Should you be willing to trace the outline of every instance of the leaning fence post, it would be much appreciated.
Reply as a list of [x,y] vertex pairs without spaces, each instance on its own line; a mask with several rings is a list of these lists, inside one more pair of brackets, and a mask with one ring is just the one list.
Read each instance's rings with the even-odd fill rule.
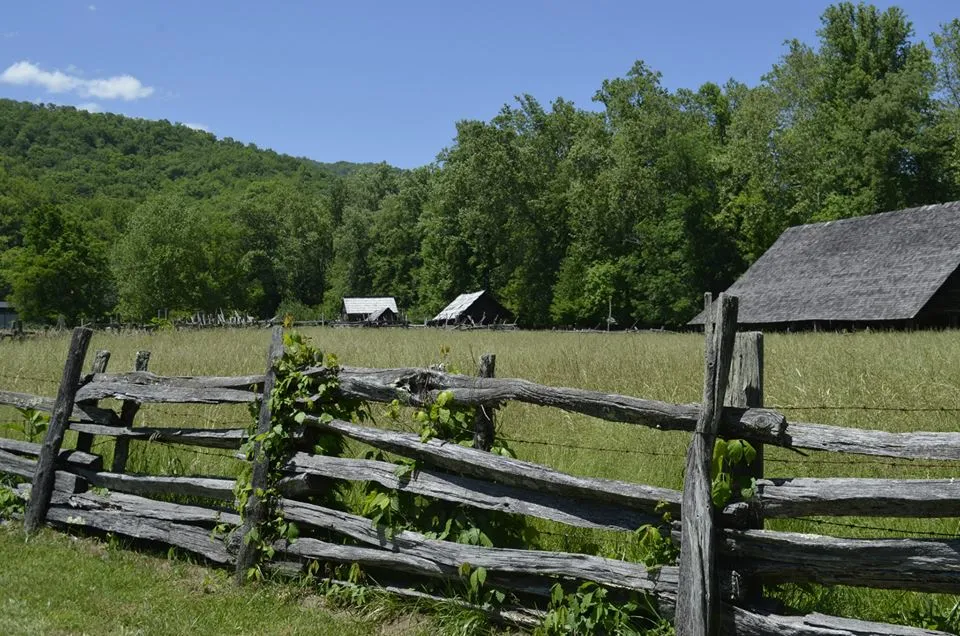
[[[236,581],[243,584],[248,569],[253,565],[256,558],[256,546],[247,542],[247,535],[263,521],[263,504],[256,492],[266,489],[269,469],[269,458],[263,456],[259,443],[254,443],[253,464],[251,479],[251,490],[247,500],[243,525],[239,533],[241,540],[236,565]],[[266,433],[271,427],[270,397],[273,391],[276,377],[274,367],[275,363],[283,355],[283,327],[274,327],[267,358],[267,365],[257,426],[256,434]]]
[[681,548],[676,616],[676,632],[678,636],[712,636],[718,633],[720,610],[713,506],[711,496],[711,462],[715,438],[722,411],[733,351],[737,319],[738,298],[723,294],[710,305],[705,324],[706,339],[703,399],[696,427],[687,454],[681,513]]
[[[107,350],[97,350],[95,356],[90,373],[97,374],[106,372],[110,357],[110,352]],[[90,433],[81,433],[77,434],[76,450],[84,452],[90,452],[92,445],[94,435]]]
[[[486,405],[480,404],[476,412],[474,426],[474,448],[488,452],[492,447],[495,436],[494,409],[493,405]],[[482,378],[493,378],[495,374],[496,355],[489,353],[482,355],[478,370],[478,376]]]
[[[125,472],[129,454],[130,439],[118,436],[114,443],[114,454],[111,469],[115,474]],[[140,406],[138,402],[131,400],[126,400],[122,403],[120,415],[120,426],[124,428],[132,428]],[[134,372],[147,372],[151,351],[138,351],[135,359]]]
[[29,502],[25,511],[24,524],[26,532],[30,534],[36,532],[45,521],[50,502],[55,481],[56,461],[60,451],[67,426],[73,410],[83,364],[93,331],[87,328],[77,327],[73,332],[61,380],[46,436],[41,447],[32,482]]

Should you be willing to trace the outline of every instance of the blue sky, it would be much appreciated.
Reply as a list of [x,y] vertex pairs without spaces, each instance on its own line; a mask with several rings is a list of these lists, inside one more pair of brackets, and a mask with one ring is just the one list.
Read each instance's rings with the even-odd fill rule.
[[[489,119],[517,94],[530,93],[546,104],[560,95],[586,108],[603,79],[622,76],[638,58],[663,73],[663,83],[672,89],[734,78],[754,85],[784,51],[783,42],[792,37],[813,43],[825,1],[640,2],[532,0],[347,2],[127,0],[5,1],[0,20],[0,97],[58,103],[203,127],[218,135],[321,161],[385,161],[404,168],[427,164],[453,139],[457,119]],[[960,15],[960,3],[930,0],[897,3],[910,16],[919,39],[926,39],[940,24]]]

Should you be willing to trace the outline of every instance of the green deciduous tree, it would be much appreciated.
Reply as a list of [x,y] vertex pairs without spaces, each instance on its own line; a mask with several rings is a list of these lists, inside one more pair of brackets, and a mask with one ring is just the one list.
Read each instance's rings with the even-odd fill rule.
[[80,223],[67,218],[55,207],[49,204],[42,204],[30,210],[25,225],[22,245],[5,251],[0,258],[0,276],[10,288],[10,298],[24,320],[50,323],[62,315],[68,324],[76,324],[82,317],[89,320],[101,317],[113,304],[110,274],[106,258],[101,247],[93,242]]
[[151,317],[160,309],[186,311],[213,311],[243,306],[243,294],[240,273],[236,266],[240,259],[237,228],[225,213],[179,195],[162,195],[145,202],[132,215],[126,233],[116,246],[113,262],[119,295],[119,311],[126,316],[139,319]]

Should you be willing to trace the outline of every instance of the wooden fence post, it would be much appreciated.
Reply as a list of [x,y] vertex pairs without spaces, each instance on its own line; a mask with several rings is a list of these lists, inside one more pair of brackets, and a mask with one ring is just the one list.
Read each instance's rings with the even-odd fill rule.
[[56,462],[60,451],[67,426],[73,410],[83,364],[92,334],[92,329],[77,327],[73,332],[61,380],[46,436],[42,445],[33,477],[30,498],[26,509],[24,521],[25,530],[29,534],[36,532],[45,521],[50,502],[55,481]]
[[[117,437],[114,444],[114,454],[111,469],[113,473],[123,473],[126,469],[129,453],[130,438]],[[120,426],[126,428],[133,428],[135,417],[141,406],[138,402],[131,400],[126,400],[122,402],[120,417]],[[147,371],[151,352],[147,351],[138,351],[135,360],[134,371],[141,372]]]
[[[732,407],[745,408],[762,407],[764,402],[763,373],[764,357],[762,332],[745,332],[736,334],[733,358],[725,404]],[[751,442],[757,453],[755,460],[748,466],[744,464],[733,467],[734,476],[744,475],[758,479],[762,479],[764,470],[763,453],[763,443]],[[750,527],[763,528],[762,518],[757,526],[754,519]]]
[[[247,542],[247,535],[263,521],[263,503],[256,493],[266,487],[269,468],[269,458],[262,455],[259,443],[255,443],[254,448],[251,488],[247,501],[243,525],[240,531],[241,540],[236,563],[236,580],[238,584],[243,584],[248,569],[253,565],[256,558],[256,546]],[[256,434],[266,433],[271,427],[270,397],[274,387],[276,377],[274,366],[283,353],[283,327],[274,327],[267,358],[267,365]]]
[[717,550],[711,494],[711,463],[715,438],[722,410],[732,357],[737,320],[738,301],[736,297],[722,294],[710,307],[705,324],[706,333],[704,386],[701,410],[687,455],[681,512],[681,548],[678,592],[675,623],[677,636],[713,636],[718,633],[720,621],[719,583],[717,569]]
[[[488,452],[492,447],[495,436],[494,407],[486,405],[478,405],[475,417],[474,428],[474,448]],[[477,375],[482,378],[493,378],[495,374],[496,354],[489,353],[482,355]]]
[[[733,358],[725,403],[727,406],[741,408],[762,407],[764,399],[763,392],[763,332],[745,332],[736,334]],[[750,465],[743,463],[731,467],[731,477],[735,480],[739,478],[747,478],[762,479],[764,471],[764,452],[763,443],[751,442],[756,451],[756,457]],[[745,577],[741,580],[740,598],[756,602],[761,600],[763,588],[761,582]],[[762,509],[759,505],[750,505],[749,514],[740,527],[747,529],[764,529]]]
[[[106,372],[110,357],[110,352],[107,350],[97,350],[95,356],[91,371],[94,374]],[[77,436],[76,450],[89,453],[91,451],[94,435],[89,433],[78,433]]]

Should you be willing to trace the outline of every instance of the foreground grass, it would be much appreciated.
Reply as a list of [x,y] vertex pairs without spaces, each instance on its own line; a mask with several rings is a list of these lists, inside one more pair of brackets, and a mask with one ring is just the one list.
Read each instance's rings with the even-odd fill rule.
[[263,584],[240,589],[233,585],[226,572],[134,551],[91,539],[81,539],[49,529],[26,542],[21,524],[5,523],[0,529],[0,633],[12,635],[59,634],[319,634],[363,635],[381,633],[370,620],[323,608],[323,600],[291,585]]
[[[960,431],[960,331],[912,333],[768,334],[765,345],[765,404],[783,408],[789,419],[891,431]],[[318,328],[305,330],[322,349],[336,353],[342,364],[357,366],[422,366],[443,361],[451,368],[472,374],[482,353],[496,352],[498,377],[522,377],[549,385],[581,387],[676,402],[698,402],[702,385],[702,336],[691,334],[582,334],[539,332],[455,332],[431,329],[375,330]],[[553,410],[512,403],[498,412],[498,431],[522,459],[539,462],[567,472],[679,488],[689,435],[606,422]],[[152,350],[151,370],[163,374],[241,374],[262,372],[269,338],[268,330],[228,330],[127,335],[96,334],[91,349],[102,348],[112,351],[111,371],[130,369],[137,349]],[[784,587],[774,592],[793,608],[869,619],[920,624],[949,614],[958,599],[954,597],[836,587]],[[799,454],[769,447],[765,474],[774,477],[825,477],[956,478],[955,463],[877,459],[821,453]],[[54,396],[67,345],[65,336],[0,344],[0,388]],[[957,519],[912,519],[827,518],[770,522],[769,528],[846,537],[899,537],[932,533],[960,536]],[[223,452],[178,448],[146,443],[132,444],[130,470],[147,472],[234,475],[238,465]],[[242,426],[251,420],[243,407],[145,405],[137,424],[156,426]],[[541,532],[540,545],[548,549],[616,553],[622,542],[612,533],[598,533],[531,520]],[[110,442],[99,442],[95,450],[110,458]],[[0,412],[0,422],[18,420],[16,412]],[[0,435],[22,436],[15,425]],[[898,411],[900,407],[927,409]]]

